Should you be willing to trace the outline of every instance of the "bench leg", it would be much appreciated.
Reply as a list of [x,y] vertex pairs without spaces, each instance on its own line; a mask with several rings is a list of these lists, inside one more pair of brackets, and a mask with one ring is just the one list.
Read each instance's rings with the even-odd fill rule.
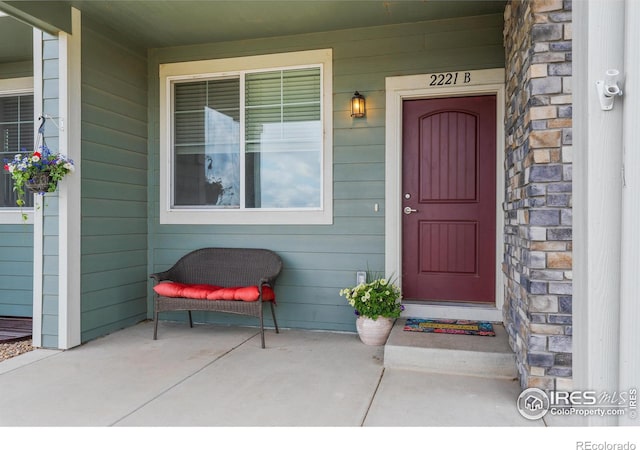
[[192,313],[190,309],[188,312],[188,313],[190,328],[193,328]]
[[275,311],[275,307],[273,302],[270,302],[270,306],[273,320],[275,327],[276,333],[279,333],[279,330],[278,325],[276,320]]
[[154,331],[153,340],[157,340],[158,319],[158,309],[156,306],[154,313]]
[[[264,350],[265,346],[264,325],[264,319],[262,311],[263,310],[261,308],[260,318],[259,316],[260,321],[261,337],[261,341],[262,347]],[[262,308],[262,305],[260,305],[261,307]]]

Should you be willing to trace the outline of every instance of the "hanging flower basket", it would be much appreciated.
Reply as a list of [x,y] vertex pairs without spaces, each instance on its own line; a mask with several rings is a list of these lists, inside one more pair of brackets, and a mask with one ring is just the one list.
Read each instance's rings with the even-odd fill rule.
[[33,153],[27,153],[25,149],[15,155],[13,159],[5,159],[4,169],[10,173],[13,183],[13,189],[17,195],[16,204],[21,207],[25,205],[25,190],[36,193],[56,192],[58,181],[62,180],[67,174],[74,171],[74,164],[72,160],[59,153],[52,153],[44,141],[45,117],[42,116],[38,119],[42,121],[36,137]]
[[16,203],[21,207],[25,205],[25,189],[37,193],[54,192],[57,188],[58,181],[62,179],[67,174],[74,171],[74,166],[73,161],[61,154],[51,152],[44,144],[39,150],[30,154],[24,153],[20,153],[15,156],[13,160],[5,160],[5,164],[4,168],[11,174],[14,185],[14,190],[17,195],[17,199]]
[[[36,174],[30,179],[25,183],[25,187],[32,192],[41,194],[50,191],[50,187],[51,179],[49,173],[42,173]],[[54,188],[57,187],[57,183],[54,181]]]

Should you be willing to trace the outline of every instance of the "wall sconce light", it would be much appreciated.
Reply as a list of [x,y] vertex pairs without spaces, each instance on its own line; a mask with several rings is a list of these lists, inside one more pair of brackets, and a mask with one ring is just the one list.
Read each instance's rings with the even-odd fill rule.
[[365,116],[366,110],[365,99],[357,90],[351,99],[351,117],[361,118]]
[[619,70],[612,69],[606,71],[604,80],[600,80],[596,82],[596,85],[601,107],[602,110],[611,110],[613,107],[615,97],[624,95],[618,84],[620,76]]

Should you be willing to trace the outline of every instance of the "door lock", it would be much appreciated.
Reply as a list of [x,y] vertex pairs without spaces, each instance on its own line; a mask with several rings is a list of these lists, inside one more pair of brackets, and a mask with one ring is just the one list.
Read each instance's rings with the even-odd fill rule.
[[415,209],[412,209],[412,208],[408,206],[404,208],[404,214],[408,215],[415,212],[419,212]]

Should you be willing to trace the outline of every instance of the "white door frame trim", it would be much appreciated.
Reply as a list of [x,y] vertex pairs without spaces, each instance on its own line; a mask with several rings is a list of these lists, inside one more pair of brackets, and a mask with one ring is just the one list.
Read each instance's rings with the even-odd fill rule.
[[444,80],[456,80],[459,84],[441,85],[429,85],[434,81],[440,81],[440,73],[392,77],[386,77],[385,203],[385,271],[387,276],[393,276],[402,289],[402,215],[401,206],[402,170],[402,100],[444,97],[455,97],[488,94],[496,94],[496,256],[496,302],[494,307],[452,305],[447,303],[431,304],[405,304],[404,316],[498,321],[502,322],[502,309],[504,301],[504,285],[501,267],[503,251],[504,217],[502,211],[504,196],[503,182],[504,178],[504,100],[505,96],[504,79],[504,69],[492,69],[452,72],[452,77],[445,76]]

